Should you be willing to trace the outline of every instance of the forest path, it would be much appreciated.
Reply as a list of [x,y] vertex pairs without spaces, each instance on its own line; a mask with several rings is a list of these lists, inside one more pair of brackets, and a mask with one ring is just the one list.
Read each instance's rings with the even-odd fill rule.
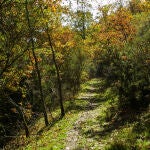
[[86,133],[88,133],[92,134],[92,131],[97,129],[98,128],[99,130],[99,120],[97,119],[100,114],[101,109],[102,111],[103,104],[101,100],[100,101],[100,97],[103,86],[102,80],[98,79],[92,79],[92,80],[88,82],[83,86],[81,91],[78,96],[77,99],[81,101],[86,101],[87,103],[83,110],[79,113],[78,118],[74,124],[73,123],[73,128],[68,131],[67,134],[66,142],[66,146],[65,150],[74,150],[81,149],[85,150],[89,149],[89,146],[91,147],[90,149],[96,149],[101,147],[102,145],[96,140],[94,140],[94,138],[86,136]]

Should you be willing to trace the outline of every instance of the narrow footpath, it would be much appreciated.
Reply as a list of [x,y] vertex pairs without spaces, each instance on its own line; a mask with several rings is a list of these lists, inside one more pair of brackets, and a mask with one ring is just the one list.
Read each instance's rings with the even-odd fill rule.
[[85,150],[89,149],[89,145],[91,148],[92,149],[100,149],[101,145],[102,146],[100,141],[95,140],[91,137],[86,136],[86,132],[90,132],[90,134],[95,130],[98,128],[99,130],[99,123],[98,119],[97,119],[100,114],[100,111],[104,111],[103,110],[104,103],[100,102],[99,98],[101,93],[100,92],[102,87],[100,87],[102,83],[101,82],[99,79],[95,79],[93,80],[92,80],[88,83],[86,85],[81,91],[78,96],[77,99],[83,101],[87,101],[87,105],[86,105],[84,110],[83,111],[79,113],[79,116],[75,123],[73,124],[73,128],[67,132],[66,145],[66,149],[64,150],[70,150],[85,149]]

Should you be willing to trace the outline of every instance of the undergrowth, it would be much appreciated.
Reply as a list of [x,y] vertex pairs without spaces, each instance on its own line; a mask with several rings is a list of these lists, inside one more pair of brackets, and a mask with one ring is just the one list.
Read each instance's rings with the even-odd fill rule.
[[[70,130],[74,128],[74,124],[79,118],[83,114],[87,112],[93,117],[88,117],[81,122],[78,126],[79,135],[76,149],[81,150],[92,150],[90,149],[99,150],[146,150],[150,149],[150,131],[149,127],[150,123],[150,116],[149,109],[146,110],[135,115],[133,112],[126,112],[122,114],[118,109],[117,105],[118,101],[118,96],[112,87],[106,87],[105,80],[99,79],[94,79],[86,83],[81,86],[81,93],[73,100],[67,101],[64,102],[66,113],[65,117],[63,119],[59,119],[59,115],[60,113],[58,109],[52,112],[54,118],[51,123],[48,127],[44,127],[43,118],[40,118],[36,121],[34,126],[30,127],[31,133],[35,135],[27,139],[23,138],[23,140],[18,140],[19,149],[32,150],[36,149],[45,150],[62,150],[67,147],[66,143],[67,133]],[[92,93],[93,99],[86,99],[87,93]],[[6,149],[13,149],[12,145],[11,143],[7,145]],[[85,94],[85,100],[80,98],[80,94]],[[129,121],[129,115],[132,118]],[[89,87],[92,86],[92,88]]]

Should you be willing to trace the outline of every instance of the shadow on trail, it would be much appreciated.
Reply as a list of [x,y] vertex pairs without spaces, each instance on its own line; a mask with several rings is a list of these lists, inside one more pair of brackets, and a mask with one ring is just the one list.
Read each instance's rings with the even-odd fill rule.
[[[86,95],[87,93],[92,94],[96,94],[93,96],[87,96],[87,98],[82,97],[82,98],[77,97],[72,100],[70,100],[70,104],[65,108],[65,112],[66,114],[71,111],[74,111],[74,113],[79,113],[81,111],[92,110],[96,109],[99,105],[102,105],[100,104],[106,100],[101,96],[101,92],[102,93],[107,89],[108,85],[107,85],[105,80],[101,78],[96,78],[91,80],[85,84],[86,88],[82,89],[81,88],[81,93],[82,91],[83,95]],[[58,122],[63,118],[58,117],[56,118],[52,121],[48,127],[44,127],[48,130],[53,126],[56,125],[54,124]]]
[[[104,100],[106,99],[102,98],[100,94],[107,89],[106,85],[102,84],[101,82],[97,80],[99,82],[91,83],[86,83],[86,88],[81,90],[81,91],[83,95],[83,97],[78,97],[72,100],[70,100],[68,106],[66,106],[65,111],[66,115],[68,112],[77,113],[78,113],[82,111],[86,111],[93,110],[100,106],[102,102],[106,101]],[[48,125],[50,126],[44,127],[40,130],[39,130],[37,134],[40,135],[44,132],[50,130],[55,124],[59,122],[62,118],[61,119],[58,115],[57,117],[53,119],[51,123]],[[92,96],[88,96],[88,94],[96,94]],[[86,98],[84,97],[87,93],[87,97]]]
[[[74,111],[78,113],[78,112],[82,111],[93,110],[100,106],[103,101],[104,103],[105,99],[101,98],[100,97],[100,96],[97,97],[95,97],[83,99],[78,99],[70,101],[70,103],[68,107],[66,109],[66,113],[70,111]],[[79,102],[79,104],[76,104],[76,102]]]
[[[108,88],[107,82],[103,79],[94,79],[94,84],[93,82],[89,82],[85,84],[85,86],[81,91],[80,95],[76,98],[74,100],[70,100],[70,104],[66,107],[66,113],[72,111],[74,111],[74,113],[79,113],[81,111],[87,111],[91,110],[91,111],[96,109],[97,108],[104,102],[107,100],[104,95],[103,95]],[[91,81],[93,81],[92,79]]]
[[95,131],[92,129],[89,130],[83,133],[86,137],[91,138],[92,138],[98,141],[102,138],[106,136],[112,135],[110,134],[115,130],[117,130],[123,128],[124,125],[132,123],[136,121],[140,121],[139,120],[137,116],[138,113],[136,112],[132,112],[130,113],[122,113],[118,114],[116,118],[115,119],[111,118],[109,121],[108,123],[107,121],[107,125],[102,125],[100,120],[101,120],[100,116],[97,117],[97,119],[99,122],[99,131]]

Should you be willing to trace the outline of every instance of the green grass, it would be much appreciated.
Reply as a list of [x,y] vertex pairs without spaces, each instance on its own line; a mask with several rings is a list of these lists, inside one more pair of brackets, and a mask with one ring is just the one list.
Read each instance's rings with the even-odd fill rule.
[[66,133],[72,126],[72,125],[77,118],[79,116],[71,113],[68,113],[64,118],[56,123],[55,124],[53,127],[49,127],[45,128],[42,134],[43,135],[40,135],[38,140],[36,141],[31,142],[25,149],[30,150],[34,149],[34,147],[37,147],[44,150],[50,149],[59,150],[64,148],[65,146]]
[[[32,150],[36,148],[40,149],[41,150],[60,150],[65,148],[65,144],[66,136],[67,131],[71,129],[72,128],[74,123],[77,119],[79,114],[78,106],[80,106],[80,104],[83,108],[87,103],[88,102],[82,101],[82,102],[78,100],[74,100],[73,103],[68,101],[66,102],[65,103],[65,108],[69,108],[71,110],[67,112],[64,118],[59,120],[58,116],[59,116],[60,113],[59,110],[55,110],[57,111],[53,112],[53,116],[56,118],[58,118],[54,124],[47,127],[43,128],[42,134],[38,136],[37,135],[37,140],[36,138],[32,138],[30,143],[25,147],[23,148],[27,150]],[[78,108],[72,109],[72,108],[76,107]],[[35,125],[38,126],[38,125],[39,124]],[[39,125],[42,126],[44,125]],[[74,107],[72,106],[74,105]],[[42,119],[43,121],[43,118]]]
[[[44,127],[44,120],[42,117],[38,119],[34,126],[30,127],[31,133],[33,134],[38,133],[38,136],[32,136],[28,139],[23,139],[23,144],[18,149],[33,150],[35,149],[40,150],[61,150],[65,149],[66,145],[66,139],[68,131],[74,128],[74,123],[83,115],[89,115],[84,120],[79,122],[78,127],[79,135],[77,143],[77,147],[76,150],[86,149],[101,150],[146,150],[150,149],[150,131],[149,127],[150,123],[150,114],[148,110],[140,114],[140,113],[136,115],[136,119],[130,122],[127,117],[124,121],[121,117],[117,115],[118,111],[117,105],[118,97],[113,88],[105,86],[105,80],[99,79],[93,79],[86,83],[81,86],[81,90],[79,94],[75,99],[69,101],[65,101],[64,106],[65,106],[66,114],[63,119],[59,119],[60,110],[56,109],[53,113],[53,117],[55,118],[48,127]],[[91,92],[94,98],[88,100],[83,100],[82,97],[79,100],[78,96],[81,95],[85,95],[90,92]],[[95,107],[88,107],[89,103],[93,103]]]

